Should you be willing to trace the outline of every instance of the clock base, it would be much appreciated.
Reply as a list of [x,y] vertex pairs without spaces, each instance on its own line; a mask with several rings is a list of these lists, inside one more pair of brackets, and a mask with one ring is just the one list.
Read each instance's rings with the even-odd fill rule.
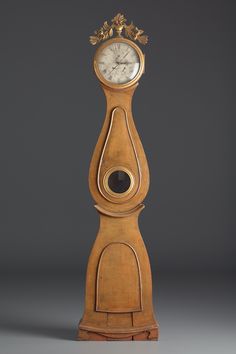
[[158,340],[159,336],[159,331],[158,327],[153,327],[154,326],[140,330],[133,328],[129,330],[127,329],[118,329],[112,332],[104,328],[105,329],[94,330],[84,329],[79,327],[77,335],[77,340],[100,341],[144,341],[149,340],[153,341]]
[[140,211],[145,207],[139,204],[138,208],[134,209],[128,214],[115,216],[110,211],[109,213],[97,206],[100,216],[100,224],[99,231],[94,244],[90,255],[87,269],[85,310],[82,318],[79,324],[78,339],[83,340],[98,340],[102,341],[113,340],[156,340],[158,337],[158,325],[155,319],[152,303],[152,290],[151,271],[148,256],[138,225],[138,218]]

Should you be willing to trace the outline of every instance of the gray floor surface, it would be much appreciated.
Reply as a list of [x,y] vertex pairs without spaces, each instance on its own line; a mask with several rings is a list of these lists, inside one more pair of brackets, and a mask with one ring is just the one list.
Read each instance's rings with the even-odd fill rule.
[[162,274],[153,277],[154,283],[154,299],[157,316],[160,323],[160,340],[156,342],[79,342],[75,340],[77,323],[82,314],[83,304],[84,278],[74,275],[44,275],[36,273],[31,275],[6,275],[1,278],[0,301],[0,354],[32,354],[53,353],[108,354],[144,353],[175,354],[223,353],[227,354],[236,353],[236,346],[235,291],[233,275],[217,274]]

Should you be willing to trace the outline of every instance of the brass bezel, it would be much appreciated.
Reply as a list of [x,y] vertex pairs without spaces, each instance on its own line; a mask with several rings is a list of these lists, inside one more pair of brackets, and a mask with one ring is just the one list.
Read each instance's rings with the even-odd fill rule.
[[[133,42],[132,41],[122,37],[117,37],[109,40],[108,40],[99,46],[95,53],[94,60],[94,70],[100,82],[101,82],[107,86],[116,89],[123,89],[129,87],[133,85],[139,80],[141,76],[144,72],[145,58],[145,56],[139,46],[137,45]],[[139,57],[140,63],[139,71],[133,79],[126,83],[116,84],[106,80],[98,68],[97,59],[101,51],[102,50],[107,46],[111,44],[118,42],[126,43],[135,49]]]
[[[110,196],[118,198],[122,198],[128,195],[132,190],[134,186],[134,182],[135,182],[133,174],[126,168],[122,166],[116,166],[111,168],[105,173],[105,174],[103,178],[103,185],[105,190]],[[121,193],[117,193],[111,190],[108,183],[108,179],[111,174],[116,171],[122,171],[128,174],[130,179],[130,185],[126,192]]]

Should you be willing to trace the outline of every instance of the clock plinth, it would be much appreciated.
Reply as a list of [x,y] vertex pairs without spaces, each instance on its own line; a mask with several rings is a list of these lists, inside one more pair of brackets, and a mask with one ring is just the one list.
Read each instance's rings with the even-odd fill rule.
[[[84,313],[79,325],[77,336],[78,340],[158,340],[158,325],[155,319],[152,301],[152,282],[150,265],[148,255],[138,225],[138,218],[141,211],[144,207],[142,203],[148,191],[149,185],[149,170],[143,147],[134,123],[131,106],[132,98],[140,77],[144,69],[144,57],[140,49],[136,50],[142,64],[137,71],[137,75],[124,82],[124,72],[130,63],[124,62],[124,58],[128,57],[117,44],[125,42],[129,48],[130,42],[135,50],[137,46],[129,40],[122,38],[114,38],[116,62],[112,64],[111,69],[114,74],[114,84],[102,78],[102,73],[98,74],[96,64],[94,69],[98,76],[105,94],[107,103],[106,117],[91,161],[89,175],[89,185],[92,196],[96,203],[95,207],[99,213],[100,221],[100,227],[89,258],[87,269]],[[95,56],[95,63],[99,55],[99,51]],[[122,84],[119,84],[119,77],[123,80]],[[109,47],[112,40],[107,41]],[[123,69],[117,68],[123,64]],[[137,59],[134,55],[135,66]]]
[[78,338],[82,340],[155,340],[158,336],[158,328],[153,314],[152,301],[152,289],[151,272],[147,252],[138,227],[138,215],[145,206],[141,204],[133,210],[122,214],[110,213],[97,207],[100,215],[100,228],[90,256],[87,270],[86,291],[86,306],[84,315],[79,325]]

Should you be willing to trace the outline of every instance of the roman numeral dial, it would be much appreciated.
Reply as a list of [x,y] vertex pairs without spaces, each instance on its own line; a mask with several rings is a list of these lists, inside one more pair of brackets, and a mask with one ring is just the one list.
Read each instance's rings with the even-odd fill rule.
[[126,84],[135,79],[140,70],[140,57],[135,47],[130,45],[127,40],[126,42],[120,41],[116,41],[111,43],[108,43],[101,48],[98,53],[96,57],[96,63],[99,74],[103,79],[109,83],[118,84]]

